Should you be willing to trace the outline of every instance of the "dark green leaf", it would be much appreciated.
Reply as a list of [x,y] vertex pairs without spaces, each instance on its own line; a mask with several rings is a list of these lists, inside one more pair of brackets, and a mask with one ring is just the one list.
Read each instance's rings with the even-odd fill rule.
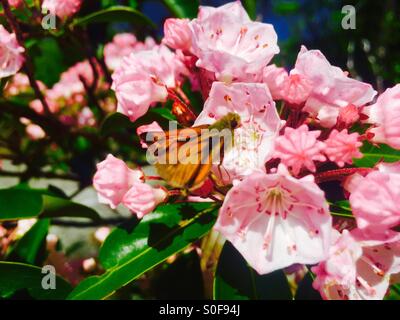
[[257,15],[257,1],[255,0],[242,0],[242,3],[245,8],[247,11],[251,19],[255,20]]
[[266,275],[259,275],[255,270],[250,267],[240,253],[235,249],[231,243],[226,242],[222,251],[218,264],[214,281],[214,299],[219,300],[292,300],[292,294],[286,277],[283,271],[279,270]]
[[307,273],[301,281],[297,289],[295,297],[295,300],[320,300],[322,299],[318,291],[313,288],[312,285],[313,280],[310,274],[311,273]]
[[202,272],[200,266],[200,260],[197,252],[194,250],[189,253],[180,255],[172,264],[165,263],[164,269],[153,277],[151,286],[154,291],[155,298],[163,300],[167,299],[178,300],[199,300],[205,299],[204,292]]
[[87,218],[93,220],[98,220],[101,218],[96,211],[86,206],[66,200],[67,199],[58,198],[46,195],[43,195],[43,210],[40,216],[41,218],[68,217],[72,217]]
[[32,227],[17,243],[10,253],[7,258],[9,260],[22,262],[30,264],[36,264],[38,254],[40,250],[45,242],[49,227],[50,223],[48,219],[38,220]]
[[167,7],[174,15],[175,16],[179,18],[194,18],[197,16],[199,5],[199,1],[197,0],[163,0],[164,3]]
[[30,190],[15,188],[7,189],[0,190],[0,220],[9,220],[24,219],[36,217],[41,213],[43,203],[41,194],[37,192],[33,192]]
[[158,115],[167,120],[172,121],[176,121],[176,117],[170,112],[172,111],[166,108],[153,108],[149,111],[152,113]]
[[292,1],[287,0],[283,1],[279,1],[273,8],[274,12],[275,12],[278,14],[284,15],[287,14],[292,14],[298,12],[300,8],[300,5],[298,1]]
[[13,295],[22,291],[27,291],[32,298],[40,300],[60,300],[65,299],[71,290],[70,284],[63,279],[59,277],[56,278],[56,290],[45,290],[42,286],[42,278],[47,275],[42,273],[42,269],[31,265],[19,263],[7,262],[0,262],[0,297],[5,298],[11,298]]
[[205,235],[212,227],[215,221],[217,213],[215,206],[209,203],[186,203],[184,204],[171,204],[158,207],[153,213],[146,216],[140,223],[136,219],[132,219],[129,223],[115,229],[106,240],[101,249],[99,255],[100,262],[106,271],[103,275],[90,277],[78,285],[68,298],[73,299],[103,299],[162,262],[170,256],[186,248],[189,244]]
[[97,212],[90,208],[80,204],[75,203],[65,199],[52,196],[53,193],[46,190],[35,190],[19,186],[13,188],[0,190],[0,221],[5,220],[15,220],[31,218],[76,217],[89,218],[95,220],[99,219]]
[[379,147],[374,146],[369,143],[365,143],[361,150],[364,156],[363,158],[359,159],[354,159],[354,164],[358,167],[374,167],[379,161],[383,160],[386,162],[393,162],[400,161],[400,151],[392,148],[386,145],[379,145]]
[[116,132],[120,132],[122,130],[130,129],[134,129],[135,127],[134,123],[130,121],[128,117],[119,112],[115,112],[108,115],[104,120],[101,126],[100,133],[104,136],[109,136]]
[[58,81],[60,73],[64,71],[65,69],[63,57],[63,51],[57,42],[54,38],[44,38],[34,43],[34,44],[29,50],[30,56],[34,57],[35,75],[37,80],[41,80],[43,82],[49,87]]
[[140,26],[144,25],[155,29],[155,26],[151,20],[147,17],[138,11],[130,7],[122,6],[115,6],[99,11],[95,12],[87,16],[75,19],[72,25],[73,27],[78,26],[85,26],[91,24],[101,23],[118,22],[129,22]]

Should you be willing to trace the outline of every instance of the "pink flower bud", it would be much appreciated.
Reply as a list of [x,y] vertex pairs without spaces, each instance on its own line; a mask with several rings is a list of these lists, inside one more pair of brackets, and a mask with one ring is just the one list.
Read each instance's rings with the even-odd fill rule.
[[170,18],[165,21],[164,28],[164,36],[163,43],[171,48],[175,49],[179,49],[183,51],[189,51],[191,47],[191,32],[189,26],[190,19],[180,19]]
[[165,190],[161,188],[154,188],[147,184],[138,182],[140,183],[134,183],[132,186],[123,198],[122,202],[131,212],[136,214],[139,219],[150,213],[154,210],[156,206],[165,200],[167,196],[167,194]]
[[29,124],[26,128],[26,132],[28,136],[31,140],[39,140],[45,138],[46,134],[45,133],[41,127],[35,124]]
[[131,187],[134,183],[141,182],[143,178],[143,173],[139,170],[135,170],[129,169],[123,161],[116,158],[113,155],[109,154],[105,160],[97,165],[97,171],[93,179],[93,183],[94,187],[98,193],[99,202],[107,204],[114,209],[120,204],[125,194]]

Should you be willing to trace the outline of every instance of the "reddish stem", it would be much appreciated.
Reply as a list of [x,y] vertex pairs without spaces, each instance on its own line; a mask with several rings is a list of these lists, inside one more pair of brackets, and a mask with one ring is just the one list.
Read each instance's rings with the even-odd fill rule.
[[370,168],[344,168],[342,169],[332,170],[320,173],[315,174],[315,179],[316,183],[321,183],[331,181],[341,180],[346,177],[353,174],[358,173],[364,175],[375,170],[376,169]]
[[168,190],[168,195],[171,196],[178,196],[182,195],[182,191],[180,190]]
[[145,180],[154,181],[159,181],[163,180],[161,177],[157,176],[145,176]]

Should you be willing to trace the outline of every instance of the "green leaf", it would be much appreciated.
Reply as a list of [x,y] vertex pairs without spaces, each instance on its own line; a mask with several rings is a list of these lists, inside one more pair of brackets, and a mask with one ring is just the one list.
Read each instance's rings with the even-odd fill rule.
[[113,134],[114,133],[119,132],[122,130],[131,129],[135,129],[135,127],[134,123],[130,121],[128,117],[123,114],[119,112],[115,112],[108,115],[104,120],[101,126],[100,133],[104,136],[109,136]]
[[99,259],[106,271],[103,275],[90,277],[80,283],[70,295],[68,299],[103,299],[162,262],[172,255],[183,250],[189,245],[203,236],[210,230],[215,222],[217,211],[216,207],[209,203],[183,203],[179,204],[171,204],[160,206],[152,213],[146,216],[140,223],[137,219],[133,219],[128,223],[115,229],[109,236],[100,250]]
[[200,265],[200,260],[198,254],[194,249],[190,253],[184,254],[186,253],[180,254],[174,262],[170,264],[165,263],[162,267],[162,271],[156,273],[154,277],[151,280],[151,286],[155,299],[182,300],[201,300],[205,299],[202,273]]
[[31,264],[35,264],[40,250],[42,248],[49,230],[50,222],[47,218],[36,222],[24,236],[20,239],[12,250],[8,255],[7,260],[17,261],[26,263]]
[[247,11],[251,19],[255,20],[257,16],[257,1],[255,0],[242,0],[242,3],[244,7]]
[[116,22],[129,22],[141,26],[145,25],[155,29],[156,27],[152,21],[147,17],[135,9],[125,6],[116,6],[95,12],[84,17],[78,18],[73,21],[72,27],[81,26],[85,26],[91,24],[103,23]]
[[400,284],[395,284],[390,287],[389,292],[384,299],[385,300],[400,300]]
[[70,201],[65,199],[54,197],[46,195],[43,195],[43,209],[40,215],[41,218],[69,217],[87,218],[96,221],[100,220],[99,214],[93,209],[83,205],[76,203]]
[[175,16],[178,18],[192,18],[190,19],[196,18],[198,11],[199,5],[199,1],[197,0],[163,0],[163,2],[171,12]]
[[386,162],[393,162],[400,161],[400,150],[396,150],[388,146],[383,144],[378,147],[366,142],[361,149],[364,156],[360,159],[353,159],[354,164],[358,167],[374,167],[379,161],[383,160]]
[[292,300],[292,294],[286,277],[283,271],[279,270],[266,275],[259,275],[255,270],[250,267],[240,253],[235,249],[231,243],[226,242],[222,251],[218,264],[214,281],[214,299],[219,300]]
[[293,14],[299,11],[300,7],[300,3],[299,5],[298,1],[291,1],[286,0],[282,1],[279,1],[273,8],[273,9],[275,13],[283,15],[288,14]]
[[340,217],[349,218],[354,218],[350,204],[348,200],[343,200],[332,203],[330,203],[330,210],[332,214],[332,215]]
[[313,288],[312,286],[313,280],[309,272],[308,272],[301,281],[298,286],[295,297],[295,300],[322,300],[321,296],[318,291]]
[[37,217],[41,213],[43,204],[42,199],[42,195],[37,192],[32,192],[31,190],[15,188],[5,189],[0,190],[0,221],[5,220],[12,220],[32,218]]
[[43,277],[49,273],[42,273],[42,269],[38,267],[26,264],[10,262],[0,262],[0,297],[5,298],[10,298],[15,294],[20,293],[26,290],[32,298],[40,300],[60,300],[65,299],[71,290],[71,285],[62,278],[60,277],[56,277],[56,290],[51,289],[47,290],[43,289],[42,284]]
[[52,196],[48,194],[49,192],[45,190],[38,190],[26,188],[19,186],[13,188],[0,190],[0,221],[25,219],[32,218],[75,217],[89,218],[90,219],[96,220],[100,219],[99,215],[92,209],[83,205],[75,203],[65,199]]
[[149,111],[152,113],[156,115],[158,115],[167,120],[172,121],[176,121],[176,117],[172,114],[171,110],[170,110],[166,108],[153,108]]
[[[63,58],[64,56],[64,51],[60,47],[57,41],[53,38],[45,38],[37,41],[30,47],[29,52],[30,56],[34,57],[33,62],[34,60],[35,73],[36,79],[40,80],[50,87],[56,83],[59,79],[59,75],[66,69]],[[51,59],[47,58],[51,56]]]
[[166,125],[167,127],[169,121],[176,121],[176,117],[171,113],[171,110],[165,107],[154,107],[156,108],[151,108],[147,114],[136,121],[132,122],[127,116],[121,113],[117,112],[109,114],[104,120],[101,126],[100,132],[102,136],[106,137],[111,136],[114,134],[122,133],[127,130],[131,130],[136,132],[136,130],[139,126],[144,124],[148,124],[154,121],[161,125]]

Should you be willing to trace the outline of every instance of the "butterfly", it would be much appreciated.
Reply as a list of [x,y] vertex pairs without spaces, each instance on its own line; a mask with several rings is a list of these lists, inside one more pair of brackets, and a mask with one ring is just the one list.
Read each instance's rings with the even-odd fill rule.
[[169,185],[175,188],[181,188],[191,190],[199,188],[210,175],[213,165],[221,165],[225,152],[230,149],[234,142],[233,135],[234,130],[240,126],[240,116],[235,113],[229,113],[211,125],[204,125],[181,129],[174,130],[163,133],[157,133],[155,139],[157,140],[149,147],[148,151],[153,154],[154,158],[150,162],[155,166],[160,177],[164,179]]

